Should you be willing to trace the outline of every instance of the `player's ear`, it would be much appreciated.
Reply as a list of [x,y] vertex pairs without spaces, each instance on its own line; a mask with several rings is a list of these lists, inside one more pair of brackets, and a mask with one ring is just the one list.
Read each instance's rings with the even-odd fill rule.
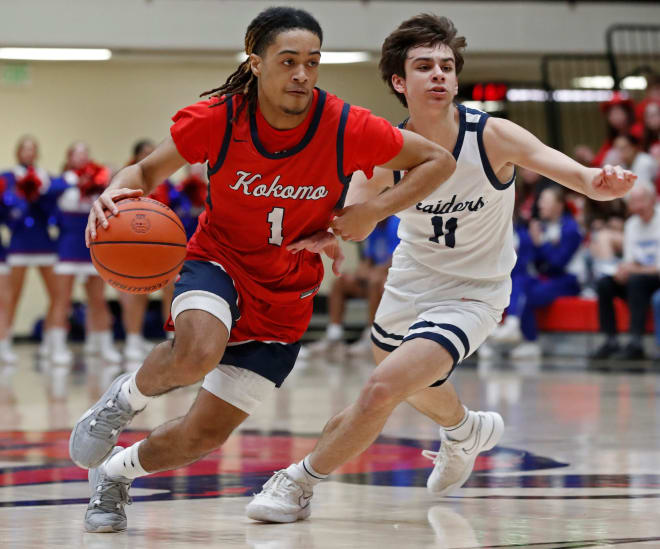
[[405,79],[398,75],[394,74],[393,74],[391,78],[392,84],[395,91],[402,94],[406,93]]
[[252,53],[249,58],[250,69],[255,76],[258,77],[260,76],[262,60],[262,58],[256,54]]

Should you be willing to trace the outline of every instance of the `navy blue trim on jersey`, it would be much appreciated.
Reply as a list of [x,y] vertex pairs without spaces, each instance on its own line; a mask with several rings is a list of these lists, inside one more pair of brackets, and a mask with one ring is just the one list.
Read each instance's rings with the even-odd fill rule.
[[440,334],[433,332],[422,332],[414,334],[410,334],[404,338],[403,343],[413,339],[420,338],[428,339],[434,341],[444,348],[450,355],[453,361],[453,368],[457,365],[460,360],[460,355],[454,344],[446,337]]
[[336,145],[337,173],[338,177],[343,186],[343,190],[335,208],[343,208],[344,203],[349,187],[350,182],[353,174],[345,175],[343,170],[344,152],[344,138],[347,121],[350,111],[351,105],[347,103],[344,103],[342,110],[338,128]]
[[212,293],[222,298],[228,303],[232,318],[232,325],[234,325],[240,317],[240,313],[238,305],[238,294],[235,288],[232,278],[220,267],[208,261],[198,260],[185,260],[178,279],[175,284],[174,290],[173,299],[186,292],[191,291],[204,291]]
[[396,340],[402,341],[404,338],[404,336],[397,335],[386,332],[384,329],[374,322],[373,327],[375,330],[377,332],[383,337]]
[[401,173],[399,170],[395,170],[394,169],[393,174],[394,185],[398,184],[402,178]]
[[515,181],[515,169],[514,171],[514,175],[510,180],[505,183],[500,182],[493,170],[486,154],[483,138],[483,133],[486,122],[490,115],[479,111],[474,111],[481,115],[477,129],[477,141],[482,164],[484,171],[493,187],[497,190],[505,190]]
[[397,346],[390,345],[377,340],[373,334],[371,334],[371,339],[374,344],[381,349],[387,352],[392,352],[397,349]]
[[227,346],[221,364],[236,366],[253,372],[273,382],[279,388],[294,367],[301,346],[299,342],[290,344],[272,342],[250,341],[243,343]]
[[212,167],[209,162],[207,169],[207,194],[206,201],[210,209],[213,207],[211,195],[211,176],[215,174],[220,169],[224,163],[231,140],[233,111],[233,97],[229,96],[225,102],[227,111],[226,114],[226,120],[225,131],[222,144],[215,163]]
[[250,132],[253,143],[258,152],[263,156],[269,159],[280,159],[289,157],[298,153],[311,141],[319,125],[326,98],[326,92],[317,88],[318,92],[318,98],[316,107],[310,124],[304,136],[300,142],[290,149],[273,153],[268,152],[260,141],[258,135],[256,117],[254,112],[250,112]]
[[469,341],[467,336],[463,330],[457,326],[444,323],[439,324],[424,320],[410,326],[409,330],[419,329],[425,327],[436,327],[451,332],[459,338],[464,348],[464,355],[465,357],[469,355],[470,351]]
[[[208,175],[210,181],[210,176],[216,173],[223,165],[229,146],[231,138],[232,130],[233,106],[233,98],[231,95],[225,102],[227,107],[225,131],[222,145],[215,163],[211,166],[209,162],[208,169]],[[210,188],[208,195],[210,198]]]
[[462,105],[457,105],[459,113],[459,131],[456,143],[454,148],[452,152],[454,159],[457,160],[460,154],[464,140],[465,132],[467,127],[466,118],[466,108]]

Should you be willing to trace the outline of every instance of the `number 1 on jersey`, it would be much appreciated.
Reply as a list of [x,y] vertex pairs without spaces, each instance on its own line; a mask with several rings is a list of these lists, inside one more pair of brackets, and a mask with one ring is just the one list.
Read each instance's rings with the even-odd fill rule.
[[268,215],[267,219],[271,226],[270,233],[269,244],[281,246],[283,240],[282,231],[282,226],[285,209],[278,207],[274,207],[272,211]]

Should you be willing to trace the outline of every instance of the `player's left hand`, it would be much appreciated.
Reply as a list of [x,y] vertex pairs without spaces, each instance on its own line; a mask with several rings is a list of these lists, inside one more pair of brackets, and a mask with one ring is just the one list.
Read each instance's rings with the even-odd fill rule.
[[374,230],[379,220],[368,203],[359,203],[344,208],[336,212],[336,217],[331,223],[331,228],[335,234],[345,240],[354,241],[362,241]]
[[591,188],[590,198],[598,200],[608,200],[621,197],[629,192],[638,176],[630,171],[617,166],[605,165],[602,169],[597,170],[591,182]]
[[327,231],[319,231],[308,237],[299,240],[288,245],[286,249],[295,254],[302,250],[306,250],[315,253],[319,254],[323,253],[332,260],[332,268],[333,272],[336,276],[340,276],[341,272],[341,267],[345,258],[337,239],[333,234]]

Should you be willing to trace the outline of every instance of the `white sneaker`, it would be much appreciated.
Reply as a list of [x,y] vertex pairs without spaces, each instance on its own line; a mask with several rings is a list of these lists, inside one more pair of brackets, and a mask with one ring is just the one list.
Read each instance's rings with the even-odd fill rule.
[[513,322],[507,322],[505,319],[505,322],[495,330],[491,336],[492,341],[503,344],[514,344],[519,343],[522,339],[522,334],[518,324]]
[[264,484],[261,492],[255,495],[246,508],[247,516],[251,519],[264,522],[288,523],[306,519],[311,515],[311,500],[313,493],[310,487],[294,481],[284,469],[278,471]]
[[348,346],[347,351],[349,356],[357,357],[370,356],[372,351],[372,345],[370,337],[368,338],[362,337],[352,344]]
[[5,364],[14,364],[17,362],[18,358],[16,354],[13,350],[9,344],[5,346],[0,346],[0,363]]
[[341,340],[332,340],[325,337],[315,342],[310,343],[301,347],[298,357],[302,360],[306,360],[323,355],[326,355],[340,347],[343,351],[345,348],[345,343]]
[[484,342],[477,350],[477,355],[479,359],[488,360],[496,358],[498,354],[497,350],[490,344],[488,342]]
[[50,359],[54,366],[65,366],[71,364],[73,361],[73,354],[66,345],[62,347],[58,347],[53,349]]
[[510,357],[514,360],[530,360],[539,359],[542,355],[542,350],[539,344],[532,342],[524,342],[519,345],[513,349],[510,353]]
[[132,344],[133,345],[126,344],[123,351],[124,359],[128,362],[137,362],[142,363],[148,354],[148,352],[142,344],[138,345]]
[[497,412],[467,412],[475,415],[473,428],[470,435],[464,441],[453,441],[448,439],[444,430],[440,429],[441,446],[438,452],[423,450],[422,455],[434,462],[434,468],[427,481],[427,490],[435,495],[444,496],[465,483],[472,472],[477,455],[481,452],[492,449],[499,441],[503,433],[504,425],[502,417]]

